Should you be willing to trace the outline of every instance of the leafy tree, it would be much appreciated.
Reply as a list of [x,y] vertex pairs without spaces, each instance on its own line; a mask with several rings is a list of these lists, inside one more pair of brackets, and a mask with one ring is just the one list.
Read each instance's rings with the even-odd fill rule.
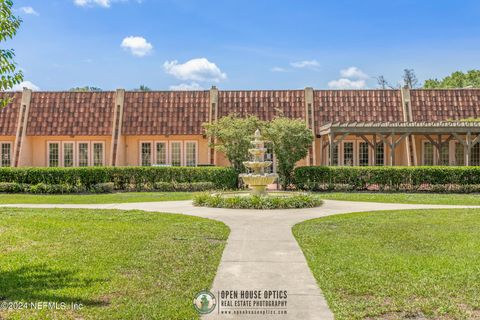
[[84,87],[75,87],[70,89],[69,91],[76,92],[101,92],[102,90],[101,88],[90,86],[86,86]]
[[425,81],[424,87],[425,89],[448,88],[480,88],[480,70],[471,70],[465,73],[460,71],[454,72],[450,75],[440,80],[434,79],[429,79]]
[[417,87],[419,82],[417,76],[416,78],[415,71],[412,69],[404,69],[404,73],[403,78],[404,83],[408,88],[412,89]]
[[291,119],[283,117],[279,117],[267,124],[264,136],[267,139],[272,142],[274,152],[277,162],[277,173],[278,173],[281,186],[286,190],[293,182],[293,173],[296,163],[307,156],[308,150],[312,143],[314,138],[312,132],[306,125],[304,121],[297,119]]
[[210,146],[223,153],[224,153],[234,169],[239,173],[244,172],[243,162],[249,159],[248,149],[252,147],[251,142],[255,131],[260,128],[262,130],[265,124],[255,116],[250,116],[245,118],[241,118],[235,115],[230,115],[221,118],[211,123],[207,123],[203,124],[206,134],[210,141]]
[[139,88],[133,90],[136,91],[145,92],[152,91],[152,89],[145,85],[140,85]]
[[[17,70],[17,66],[14,60],[15,54],[13,49],[0,49],[0,91],[11,89],[15,85],[21,83],[23,80],[23,74],[21,70]],[[16,34],[22,20],[12,14],[12,8],[13,2],[10,0],[0,0],[0,43],[13,38]],[[10,99],[2,99],[0,102],[0,107],[4,107],[9,103]]]

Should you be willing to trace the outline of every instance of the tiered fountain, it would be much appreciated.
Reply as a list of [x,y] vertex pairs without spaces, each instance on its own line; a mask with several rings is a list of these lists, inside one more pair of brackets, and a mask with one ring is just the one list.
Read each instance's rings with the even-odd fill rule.
[[257,129],[254,135],[254,141],[250,141],[254,147],[254,148],[249,149],[249,153],[253,156],[253,161],[247,161],[243,162],[244,166],[254,171],[253,173],[241,174],[240,176],[246,185],[247,184],[252,191],[251,193],[254,195],[267,195],[266,189],[267,185],[271,184],[277,179],[277,175],[273,173],[265,173],[265,168],[272,166],[272,161],[264,161],[264,155],[267,150],[264,146],[264,142],[261,135],[260,130]]

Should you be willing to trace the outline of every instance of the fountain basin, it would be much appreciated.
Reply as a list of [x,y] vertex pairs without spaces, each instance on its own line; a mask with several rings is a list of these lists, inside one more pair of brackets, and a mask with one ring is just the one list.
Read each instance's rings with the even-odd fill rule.
[[257,162],[251,161],[246,161],[242,163],[244,164],[244,166],[251,169],[261,168],[265,168],[269,167],[272,163],[272,161]]
[[266,186],[273,183],[276,180],[277,176],[276,174],[241,174],[240,176],[246,185],[247,184],[252,190],[252,194],[257,195],[265,195],[266,193]]

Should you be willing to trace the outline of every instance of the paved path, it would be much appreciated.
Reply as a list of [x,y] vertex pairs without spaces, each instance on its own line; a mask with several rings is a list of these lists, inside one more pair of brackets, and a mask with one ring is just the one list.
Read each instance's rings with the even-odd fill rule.
[[244,210],[201,208],[192,206],[191,201],[154,202],[144,203],[114,204],[82,205],[2,205],[10,207],[61,208],[120,209],[124,210],[135,209],[151,211],[187,214],[222,221],[230,227],[231,232],[211,291],[215,293],[222,290],[288,290],[288,315],[254,317],[250,315],[235,316],[218,315],[216,310],[204,319],[322,319],[333,319],[333,316],[308,266],[305,258],[291,231],[293,225],[308,219],[351,212],[405,209],[454,208],[480,208],[473,206],[390,204],[325,200],[324,206],[318,208],[279,210]]

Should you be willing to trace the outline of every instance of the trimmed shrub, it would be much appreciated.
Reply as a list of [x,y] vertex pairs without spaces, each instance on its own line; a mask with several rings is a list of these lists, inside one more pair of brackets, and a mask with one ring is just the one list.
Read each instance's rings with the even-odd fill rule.
[[299,167],[295,169],[295,186],[299,189],[303,190],[322,191],[389,191],[393,192],[397,191],[406,192],[456,192],[461,193],[478,192],[480,183],[480,167],[442,167],[440,166],[428,167],[344,167],[311,166],[307,167]]
[[5,193],[18,193],[23,192],[30,186],[22,184],[13,182],[0,182],[0,192]]
[[114,190],[114,183],[110,182],[106,183],[100,183],[96,184],[93,186],[91,191],[95,193],[112,193]]
[[293,194],[289,196],[262,196],[252,195],[240,196],[242,195],[234,196],[223,196],[219,194],[210,194],[204,193],[194,197],[193,203],[195,206],[199,206],[219,208],[242,209],[283,209],[304,208],[308,208],[320,206],[323,202],[317,196],[301,193]]
[[[34,185],[42,184],[53,185],[60,185],[79,186],[89,190],[97,184],[113,182],[115,190],[122,190],[135,191],[149,189],[154,190],[155,183],[162,182],[192,183],[197,182],[209,182],[213,183],[216,189],[235,189],[237,186],[237,175],[233,169],[224,167],[83,167],[81,168],[0,168],[0,182],[9,182]],[[43,185],[36,188],[42,189]]]

